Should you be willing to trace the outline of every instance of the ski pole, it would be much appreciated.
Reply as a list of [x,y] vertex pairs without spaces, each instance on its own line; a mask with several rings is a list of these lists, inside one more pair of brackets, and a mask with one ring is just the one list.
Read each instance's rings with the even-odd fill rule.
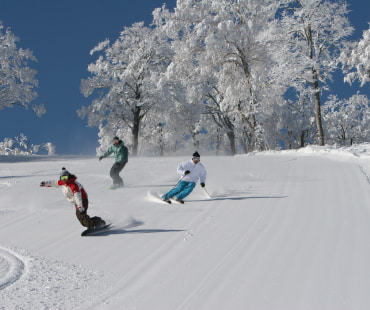
[[212,197],[209,193],[205,187],[203,187],[204,190],[210,199],[212,199]]

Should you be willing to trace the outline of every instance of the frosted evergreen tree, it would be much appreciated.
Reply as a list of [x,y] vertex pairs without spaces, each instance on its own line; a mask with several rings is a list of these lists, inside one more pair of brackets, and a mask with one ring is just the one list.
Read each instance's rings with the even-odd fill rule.
[[28,61],[37,61],[31,50],[18,48],[16,43],[20,40],[13,34],[9,28],[6,30],[0,21],[0,110],[7,107],[21,106],[27,109],[31,107],[39,117],[46,111],[43,105],[30,104],[37,96],[35,89],[39,85],[37,80],[35,77],[37,71],[28,67]]

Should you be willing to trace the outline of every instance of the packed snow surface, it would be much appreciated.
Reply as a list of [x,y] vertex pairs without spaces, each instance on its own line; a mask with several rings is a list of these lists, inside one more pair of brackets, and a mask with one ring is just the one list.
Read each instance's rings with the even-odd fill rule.
[[[157,198],[177,184],[176,165],[189,157],[131,158],[121,174],[125,181],[125,188],[109,191],[111,158],[98,162],[97,158],[59,156],[53,157],[0,157],[0,309],[113,309],[158,310],[300,310],[362,310],[370,310],[370,144],[365,144],[347,148],[308,147],[297,151],[268,152],[232,157],[201,156],[208,173],[206,188],[212,198],[198,185],[182,206],[176,203],[168,205]],[[60,189],[39,187],[40,181],[57,179],[62,166],[77,176],[89,195],[89,214],[99,216],[113,223],[110,230],[91,237],[81,237],[82,227],[76,218],[74,207],[66,201]]]

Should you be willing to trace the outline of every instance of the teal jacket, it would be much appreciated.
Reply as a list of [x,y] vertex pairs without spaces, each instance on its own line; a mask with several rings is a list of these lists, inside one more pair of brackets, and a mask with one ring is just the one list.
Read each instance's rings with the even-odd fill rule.
[[126,146],[124,145],[123,141],[119,140],[117,146],[113,145],[111,145],[108,149],[102,156],[104,158],[108,156],[113,153],[114,153],[115,162],[119,162],[119,163],[123,164],[128,162],[128,150]]

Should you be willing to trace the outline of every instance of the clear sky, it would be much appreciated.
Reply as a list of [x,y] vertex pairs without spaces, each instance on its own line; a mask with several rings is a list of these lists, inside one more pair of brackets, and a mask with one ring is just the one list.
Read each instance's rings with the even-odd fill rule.
[[[40,144],[46,142],[51,142],[56,145],[56,154],[74,154],[95,155],[95,150],[98,145],[98,128],[87,128],[87,120],[79,118],[76,112],[81,106],[90,104],[92,98],[85,98],[80,91],[80,81],[90,76],[86,67],[97,59],[88,53],[99,43],[107,38],[115,41],[125,26],[130,27],[134,22],[145,21],[147,26],[152,20],[152,11],[164,3],[171,9],[176,6],[176,0],[11,0],[0,0],[0,18],[5,28],[10,27],[12,32],[19,38],[18,47],[31,50],[39,62],[30,62],[29,66],[37,71],[36,77],[39,81],[38,98],[32,103],[45,105],[47,112],[39,119],[32,109],[27,110],[17,107],[0,110],[0,141],[7,137],[12,138],[23,133],[30,139],[32,144]],[[363,31],[367,29],[370,21],[370,0],[348,0],[350,10],[349,19],[356,30],[351,40],[360,40]],[[338,76],[336,84],[333,88],[340,98],[348,98],[359,90],[370,98],[370,86],[366,85],[359,89],[357,85],[351,87],[342,82],[344,76]]]

